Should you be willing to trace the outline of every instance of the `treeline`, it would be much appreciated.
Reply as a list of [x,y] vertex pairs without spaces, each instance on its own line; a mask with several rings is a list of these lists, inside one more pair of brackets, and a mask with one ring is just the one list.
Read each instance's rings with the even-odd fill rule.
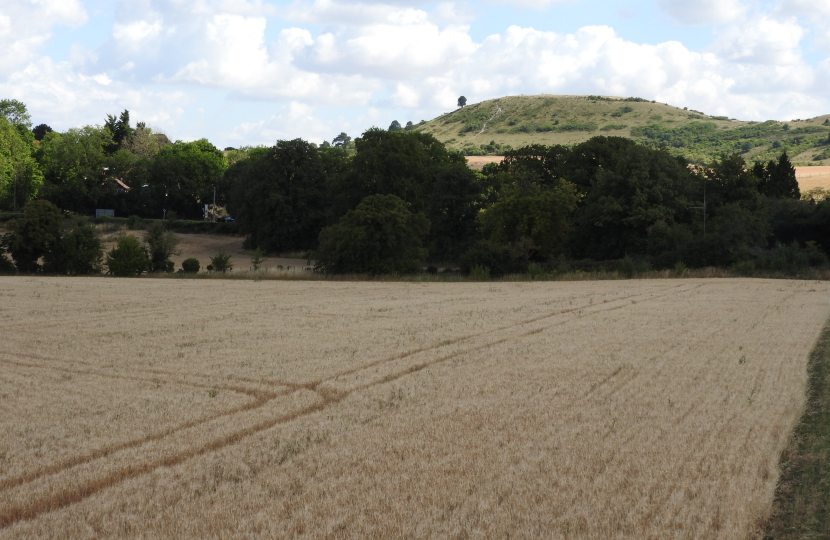
[[[32,173],[26,197],[46,199],[66,211],[89,215],[94,208],[114,208],[118,214],[160,218],[163,211],[201,220],[203,205],[215,200],[233,216],[248,248],[271,253],[302,252],[317,261],[317,270],[329,273],[397,274],[445,268],[492,276],[542,269],[631,267],[656,269],[715,266],[793,272],[806,266],[824,266],[830,253],[830,204],[820,193],[803,199],[786,152],[773,161],[748,165],[739,154],[723,156],[705,167],[694,167],[662,148],[651,148],[620,137],[597,137],[571,147],[534,145],[505,152],[505,159],[478,172],[469,169],[462,154],[449,150],[433,136],[415,130],[371,128],[354,141],[343,132],[332,143],[320,146],[303,140],[279,141],[273,146],[220,151],[205,140],[190,143],[172,142],[141,124],[131,127],[126,110],[119,118],[109,116],[104,127],[89,127],[60,134],[46,131],[23,161]],[[26,137],[18,125],[0,117],[0,128]],[[17,260],[7,236],[5,248]],[[31,271],[25,262],[20,271]]]

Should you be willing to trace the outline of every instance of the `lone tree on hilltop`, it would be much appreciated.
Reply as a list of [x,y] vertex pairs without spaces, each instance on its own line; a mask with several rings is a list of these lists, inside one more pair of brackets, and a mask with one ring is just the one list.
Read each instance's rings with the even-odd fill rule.
[[463,107],[465,106],[467,102],[467,98],[463,95],[459,97],[458,100],[457,106],[459,107]]
[[401,125],[397,120],[393,120],[388,129],[388,131],[399,131],[403,129]]

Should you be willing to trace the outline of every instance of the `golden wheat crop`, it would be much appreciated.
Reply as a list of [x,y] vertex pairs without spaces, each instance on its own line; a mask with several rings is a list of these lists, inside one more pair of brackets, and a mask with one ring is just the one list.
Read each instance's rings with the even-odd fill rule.
[[778,473],[778,458],[804,405],[807,357],[830,311],[827,283],[739,279],[521,283],[390,283],[116,279],[100,278],[0,278],[0,538],[731,538],[748,538],[769,512]]

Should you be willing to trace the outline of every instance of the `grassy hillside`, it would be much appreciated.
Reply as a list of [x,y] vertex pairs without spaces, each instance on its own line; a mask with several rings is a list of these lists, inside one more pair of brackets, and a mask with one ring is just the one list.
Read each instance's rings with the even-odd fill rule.
[[432,134],[449,146],[470,155],[499,155],[508,147],[515,148],[534,143],[573,145],[598,135],[629,137],[649,146],[667,146],[672,153],[684,156],[696,163],[707,162],[722,153],[740,152],[749,161],[773,159],[786,149],[792,160],[800,164],[830,165],[830,115],[784,122],[746,122],[679,108],[638,98],[620,98],[593,96],[567,96],[540,95],[536,96],[512,96],[486,101],[459,109],[418,125],[416,129]]

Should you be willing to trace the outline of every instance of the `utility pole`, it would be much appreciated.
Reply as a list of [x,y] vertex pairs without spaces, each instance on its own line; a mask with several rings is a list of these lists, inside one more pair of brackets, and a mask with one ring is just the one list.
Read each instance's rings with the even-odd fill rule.
[[213,203],[212,222],[216,223],[215,222],[216,218],[216,186],[214,186],[213,195]]

